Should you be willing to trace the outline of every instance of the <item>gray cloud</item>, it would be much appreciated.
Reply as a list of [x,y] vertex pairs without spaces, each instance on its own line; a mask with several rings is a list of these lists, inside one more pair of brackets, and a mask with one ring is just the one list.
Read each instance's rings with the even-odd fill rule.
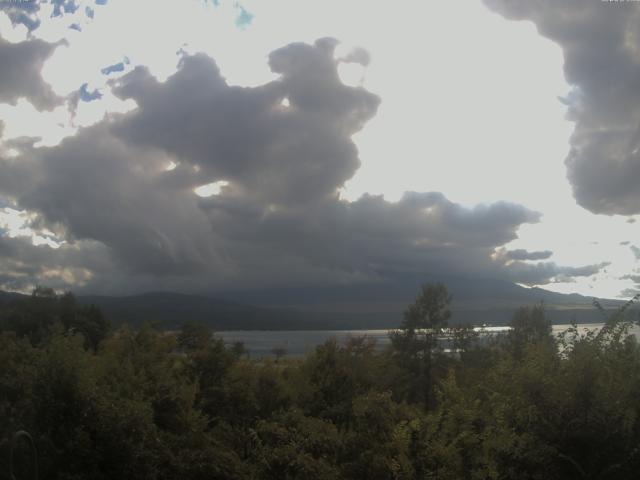
[[640,294],[640,288],[627,288],[622,291],[618,297],[620,298],[627,299],[631,298],[638,294]]
[[530,285],[534,285],[557,282],[570,282],[575,277],[588,277],[596,274],[601,270],[610,265],[610,262],[602,262],[602,263],[576,267],[560,266],[553,262],[540,262],[536,264],[515,263],[510,265],[507,271],[511,279],[516,282]]
[[550,258],[553,254],[553,252],[548,250],[542,251],[538,251],[530,252],[526,250],[522,249],[517,249],[515,250],[511,250],[506,252],[507,257],[513,260],[542,260]]
[[595,213],[632,215],[640,212],[640,151],[640,6],[635,2],[609,2],[597,0],[545,0],[516,2],[505,0],[485,0],[486,4],[508,18],[533,20],[541,34],[562,46],[565,60],[564,71],[567,80],[575,89],[565,101],[569,106],[569,118],[576,123],[571,140],[571,149],[566,161],[568,177],[573,187],[574,195],[579,204]]
[[631,280],[636,283],[640,284],[640,274],[628,274],[630,275],[625,275],[619,278],[623,279],[627,279]]
[[634,245],[630,245],[630,248],[632,252],[637,260],[640,260],[640,248]]
[[[133,98],[141,108],[114,127],[116,135],[135,145],[159,147],[186,162],[202,169],[203,183],[224,179],[270,203],[305,202],[336,194],[337,189],[354,174],[360,164],[355,146],[350,138],[376,113],[380,98],[362,89],[344,86],[339,80],[333,55],[334,41],[325,39],[315,45],[293,44],[271,53],[269,63],[273,71],[283,76],[279,81],[251,89],[227,86],[214,62],[204,55],[183,58],[180,70],[164,84],[159,84],[146,69],[139,67],[122,79],[114,91],[123,98]],[[285,109],[280,103],[285,97],[291,106]]]
[[[399,202],[387,202],[382,196],[366,195],[351,203],[340,199],[339,191],[360,165],[357,150],[351,138],[376,112],[380,99],[363,89],[346,86],[339,81],[333,51],[336,42],[326,38],[313,45],[293,44],[271,53],[269,65],[281,78],[257,88],[227,86],[213,60],[203,55],[184,57],[177,72],[162,84],[140,66],[113,84],[115,94],[136,100],[138,108],[126,114],[112,116],[53,147],[34,148],[27,140],[19,147],[23,154],[17,161],[0,160],[0,192],[38,216],[33,227],[50,229],[68,241],[61,249],[28,246],[0,237],[5,244],[5,271],[13,272],[21,283],[31,276],[44,275],[41,264],[55,274],[66,262],[74,268],[86,268],[80,283],[95,291],[167,289],[194,290],[380,282],[428,274],[500,278],[534,284],[596,273],[603,265],[571,268],[548,263],[533,264],[495,252],[514,239],[521,224],[539,222],[540,215],[522,206],[504,202],[465,208],[450,201],[441,193],[406,193]],[[230,182],[216,195],[201,199],[192,191],[195,187],[219,180]],[[33,268],[25,272],[8,262],[15,260]],[[527,255],[539,258],[547,252],[532,252]],[[165,168],[171,161],[179,165],[171,171]],[[73,272],[65,276],[73,284]]]
[[625,289],[620,293],[619,297],[624,298],[629,298],[634,296],[640,293],[640,274],[638,273],[638,269],[633,270],[635,273],[625,275],[619,278],[622,280],[630,280],[636,284],[633,287]]
[[552,255],[551,251],[529,252],[525,250],[514,250],[510,251],[500,247],[493,256],[495,264],[500,268],[495,272],[496,277],[505,277],[515,282],[531,286],[542,284],[573,281],[574,277],[587,277],[597,274],[611,263],[607,262],[576,267],[559,265],[554,262],[542,262],[530,263],[531,260],[542,260]]
[[14,106],[19,98],[27,98],[38,110],[49,110],[62,103],[63,99],[57,96],[53,91],[50,85],[43,80],[40,72],[46,59],[50,57],[59,44],[52,44],[39,40],[31,40],[18,43],[10,43],[0,38],[0,81],[0,103],[8,103]]
[[196,205],[196,198],[191,191],[161,184],[167,157],[153,150],[145,150],[125,145],[109,133],[108,124],[99,124],[63,141],[59,146],[36,149],[25,159],[7,172],[14,174],[11,186],[6,189],[16,198],[22,207],[40,212],[49,223],[63,226],[73,238],[97,240],[112,248],[122,260],[122,266],[133,271],[144,271],[157,274],[172,272],[189,273],[210,264],[213,251],[208,239],[210,227],[205,217]]
[[110,257],[108,248],[98,242],[85,242],[73,245],[65,245],[57,249],[42,245],[36,246],[26,237],[11,238],[0,235],[0,288],[5,289],[23,291],[30,291],[37,283],[44,283],[55,288],[67,288],[71,285],[81,287],[91,281],[93,273],[98,271],[104,273],[108,271],[113,261]]
[[[377,278],[405,273],[433,272],[478,275],[492,268],[490,256],[495,246],[513,240],[519,224],[537,221],[538,215],[518,205],[500,204],[468,210],[451,202],[439,193],[407,193],[399,202],[391,203],[378,196],[365,195],[355,202],[347,202],[331,199],[303,209],[292,207],[270,211],[259,204],[244,204],[242,213],[235,198],[215,197],[202,202],[202,206],[209,214],[213,225],[226,232],[232,242],[242,245],[253,243],[253,239],[259,239],[260,254],[269,258],[287,256],[303,260],[318,268],[327,268],[362,275],[366,278]],[[241,213],[247,216],[245,221],[237,221]],[[260,261],[252,258],[251,263]]]
[[371,60],[370,55],[367,50],[359,47],[356,47],[338,60],[348,63],[356,63],[360,64],[364,66],[368,66]]

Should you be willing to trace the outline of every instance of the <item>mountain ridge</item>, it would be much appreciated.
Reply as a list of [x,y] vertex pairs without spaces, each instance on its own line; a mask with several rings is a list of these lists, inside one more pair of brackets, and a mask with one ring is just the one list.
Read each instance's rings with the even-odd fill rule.
[[[204,323],[216,330],[325,330],[393,328],[400,324],[403,310],[415,299],[421,282],[400,282],[393,284],[365,284],[322,288],[307,287],[238,292],[215,292],[211,294],[193,294],[176,292],[156,291],[121,296],[95,295],[90,294],[77,296],[79,302],[86,305],[93,304],[101,308],[114,325],[127,323],[134,325],[150,322],[164,329],[178,328],[184,321],[191,320]],[[487,279],[466,279],[447,277],[441,279],[453,296],[452,309],[452,323],[492,324],[499,325],[507,323],[517,308],[542,302],[552,323],[569,323],[573,318],[582,323],[602,322],[602,315],[593,305],[593,298],[577,294],[562,294],[539,288],[526,288],[507,281]],[[607,309],[618,308],[624,301],[610,299],[597,299]],[[0,291],[0,302],[20,298],[21,294]]]

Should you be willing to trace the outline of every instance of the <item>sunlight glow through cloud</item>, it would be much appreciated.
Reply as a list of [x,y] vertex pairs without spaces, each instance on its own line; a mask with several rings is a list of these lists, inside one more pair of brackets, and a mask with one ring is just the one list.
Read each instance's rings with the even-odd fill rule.
[[204,198],[209,197],[213,195],[219,195],[224,187],[228,186],[230,184],[226,181],[218,181],[208,184],[197,187],[194,191],[197,195]]
[[28,226],[31,221],[31,215],[27,212],[17,210],[6,207],[0,210],[0,234],[4,229],[10,238],[21,237],[29,237],[34,245],[47,245],[53,248],[59,248],[63,242],[55,240],[55,236],[52,232],[46,231],[37,232]]

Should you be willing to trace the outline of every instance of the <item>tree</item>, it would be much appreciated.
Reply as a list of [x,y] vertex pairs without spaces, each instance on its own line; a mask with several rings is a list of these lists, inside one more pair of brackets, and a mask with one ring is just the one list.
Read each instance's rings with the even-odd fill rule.
[[186,351],[201,350],[209,346],[212,340],[212,332],[207,326],[201,323],[193,321],[185,321],[182,326],[180,332],[177,337],[177,342],[179,347]]
[[101,310],[95,305],[80,306],[75,297],[71,292],[67,292],[61,296],[57,297],[60,313],[60,319],[66,331],[81,333],[85,339],[85,346],[96,351],[101,341],[105,339],[110,329],[110,322],[103,314]]
[[271,352],[276,358],[276,364],[280,359],[285,356],[288,352],[286,348],[281,346],[277,346],[272,349]]
[[422,399],[426,409],[431,403],[433,351],[437,348],[437,340],[447,326],[451,313],[449,308],[452,298],[443,284],[439,283],[432,284],[428,283],[423,286],[414,303],[405,310],[403,322],[398,330],[390,333],[393,348],[400,362],[408,371],[411,384],[409,394],[411,400]]
[[69,333],[81,333],[85,340],[85,347],[96,350],[101,341],[106,337],[110,329],[110,322],[96,305],[83,306],[79,304],[75,296],[70,292],[59,295],[51,288],[39,286],[33,290],[31,296],[17,299],[0,309],[0,330],[7,330],[14,331],[18,337],[27,337],[34,345],[48,340],[56,329],[65,331]]
[[508,340],[511,351],[516,359],[521,359],[527,346],[540,343],[546,343],[555,356],[555,343],[551,335],[552,331],[551,323],[545,316],[543,303],[530,307],[520,307],[514,314],[510,323],[511,329],[508,334]]
[[230,349],[233,354],[239,359],[243,357],[243,356],[247,356],[248,359],[250,354],[250,353],[248,349],[246,347],[244,342],[240,341],[236,341],[234,342],[233,342]]

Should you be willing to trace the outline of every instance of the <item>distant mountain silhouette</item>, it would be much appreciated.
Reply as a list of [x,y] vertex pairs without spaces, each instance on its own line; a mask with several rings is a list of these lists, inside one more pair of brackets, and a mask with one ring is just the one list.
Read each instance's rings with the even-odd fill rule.
[[[422,284],[429,282],[440,282],[446,285],[452,296],[453,323],[494,324],[507,324],[516,309],[521,306],[544,303],[549,317],[553,323],[569,323],[574,317],[578,322],[589,323],[603,321],[600,312],[593,307],[593,298],[577,294],[562,294],[539,288],[526,288],[508,281],[482,278],[476,279],[443,276],[433,277],[415,275],[416,277],[389,283],[348,285],[333,287],[307,287],[241,292],[220,292],[218,296],[244,303],[281,308],[294,308],[300,311],[313,312],[336,324],[344,323],[355,328],[386,328],[398,325],[401,320],[404,309],[413,302]],[[623,304],[623,300],[598,299],[605,308],[614,309]]]
[[0,304],[5,303],[24,296],[24,295],[17,293],[13,292],[9,292],[1,291],[0,289]]
[[[202,322],[217,330],[313,330],[394,328],[399,325],[404,309],[415,299],[421,284],[430,281],[442,281],[453,295],[451,323],[494,324],[507,324],[517,307],[543,302],[552,323],[568,323],[573,317],[580,323],[601,322],[601,313],[593,307],[593,298],[575,294],[561,294],[538,288],[525,288],[507,281],[487,279],[465,279],[453,277],[426,278],[420,280],[381,284],[363,284],[326,288],[308,287],[241,292],[217,292],[215,297],[167,292],[155,292],[121,297],[90,295],[78,296],[80,303],[98,305],[114,325],[126,323],[134,325],[150,322],[167,329],[174,329],[189,320]],[[606,308],[615,308],[624,303],[619,300],[599,299]],[[0,302],[4,303],[22,295],[0,291]]]
[[264,308],[204,296],[165,292],[154,292],[144,294],[121,297],[99,296],[80,296],[79,301],[86,304],[94,304],[101,308],[107,317],[117,324],[127,323],[133,325],[150,322],[165,328],[177,328],[186,321],[195,321],[204,323],[218,330],[249,330],[270,329],[279,330],[312,327],[303,325],[306,321],[303,316],[293,311]]

